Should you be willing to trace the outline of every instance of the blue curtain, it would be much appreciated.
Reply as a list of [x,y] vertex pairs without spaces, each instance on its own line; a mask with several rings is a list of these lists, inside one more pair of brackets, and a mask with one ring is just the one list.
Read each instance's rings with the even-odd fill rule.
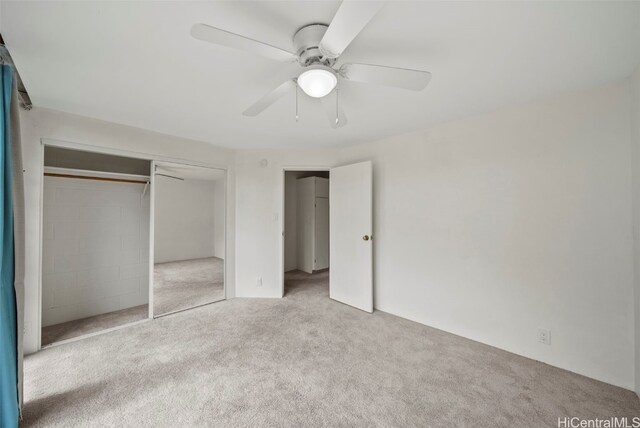
[[19,414],[18,406],[17,337],[16,296],[14,285],[15,267],[13,210],[12,177],[11,136],[10,122],[12,89],[12,71],[10,67],[3,64],[0,68],[0,178],[0,316],[0,427],[7,428],[17,427]]

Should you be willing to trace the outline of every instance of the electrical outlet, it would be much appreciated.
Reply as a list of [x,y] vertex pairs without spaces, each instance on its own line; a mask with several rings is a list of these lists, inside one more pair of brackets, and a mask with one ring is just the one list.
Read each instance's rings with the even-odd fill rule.
[[258,287],[262,287],[262,277],[257,277],[257,281],[256,284]]
[[538,342],[542,343],[546,345],[550,345],[550,330],[546,329],[538,329],[538,335],[537,333],[538,341]]

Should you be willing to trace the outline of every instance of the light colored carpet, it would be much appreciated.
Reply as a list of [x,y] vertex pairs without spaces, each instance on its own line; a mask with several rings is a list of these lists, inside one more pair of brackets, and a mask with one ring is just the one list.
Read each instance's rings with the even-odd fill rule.
[[154,269],[154,316],[194,307],[224,299],[224,261],[218,257],[155,264]]
[[148,318],[148,304],[138,306],[80,319],[45,327],[42,330],[42,346],[92,333],[138,321]]
[[328,299],[327,273],[306,277],[297,273],[288,284],[285,299],[233,299],[164,317],[110,333],[50,348],[25,358],[25,426],[98,426],[139,427],[200,426],[234,427],[247,426],[274,427],[302,426],[493,427],[556,427],[558,416],[601,417],[640,415],[640,402],[634,393],[381,312],[368,314]]

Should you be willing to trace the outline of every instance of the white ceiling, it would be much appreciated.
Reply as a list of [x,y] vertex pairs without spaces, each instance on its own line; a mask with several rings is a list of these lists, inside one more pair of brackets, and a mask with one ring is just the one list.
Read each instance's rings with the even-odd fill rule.
[[421,69],[434,73],[430,85],[421,93],[349,82],[340,84],[341,102],[349,118],[348,126],[333,130],[318,102],[303,96],[300,103],[300,121],[294,122],[294,93],[282,99],[254,119],[240,113],[261,96],[300,69],[296,64],[288,65],[195,40],[189,34],[192,24],[201,22],[292,50],[291,37],[298,28],[314,22],[329,23],[340,3],[336,2],[239,2],[63,2],[2,2],[0,28],[35,105],[235,148],[294,148],[329,147],[373,140],[553,94],[626,78],[640,62],[640,2],[389,2],[346,51],[340,60]]

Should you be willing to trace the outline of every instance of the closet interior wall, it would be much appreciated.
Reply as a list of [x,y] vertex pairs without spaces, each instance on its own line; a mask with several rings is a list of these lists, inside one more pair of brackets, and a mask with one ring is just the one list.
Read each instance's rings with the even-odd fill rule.
[[[149,295],[149,218],[150,210],[148,186],[150,169],[150,161],[45,146],[43,198],[42,297],[42,328],[134,307],[147,306]],[[140,310],[141,316],[146,317],[146,310]]]

